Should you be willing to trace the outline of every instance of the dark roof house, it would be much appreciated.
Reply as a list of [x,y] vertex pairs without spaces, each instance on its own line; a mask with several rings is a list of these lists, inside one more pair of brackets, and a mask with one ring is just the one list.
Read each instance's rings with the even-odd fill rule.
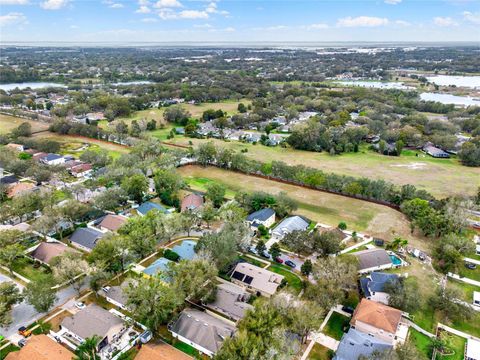
[[371,296],[373,292],[383,292],[386,284],[399,278],[397,274],[393,274],[378,272],[372,272],[369,276],[361,278],[360,281],[361,287],[364,294],[367,298]]
[[99,239],[104,236],[104,233],[94,229],[90,228],[79,228],[70,236],[70,242],[74,245],[87,251],[91,251],[96,245]]
[[393,267],[392,261],[387,252],[383,249],[367,249],[369,250],[364,250],[353,253],[354,256],[356,256],[359,262],[359,272],[367,272],[371,271],[384,269]]
[[47,264],[51,262],[53,258],[60,256],[66,252],[79,252],[67,246],[62,243],[52,242],[42,242],[34,251],[30,253],[31,257],[43,263]]
[[348,332],[344,334],[340,342],[333,360],[357,360],[360,356],[369,357],[374,352],[383,352],[392,348],[391,344],[375,337],[350,328]]
[[245,314],[248,310],[253,309],[253,306],[247,303],[250,297],[249,293],[239,286],[229,283],[223,283],[217,286],[217,289],[215,301],[206,305],[206,306],[223,314],[236,321],[244,317]]
[[252,213],[247,216],[247,221],[252,223],[259,222],[257,223],[262,223],[270,218],[270,217],[275,216],[275,212],[273,209],[269,208],[265,208],[259,210]]
[[146,202],[142,204],[137,208],[137,212],[142,215],[146,215],[149,211],[153,210],[157,210],[163,213],[166,213],[167,211],[168,210],[159,204],[152,202]]

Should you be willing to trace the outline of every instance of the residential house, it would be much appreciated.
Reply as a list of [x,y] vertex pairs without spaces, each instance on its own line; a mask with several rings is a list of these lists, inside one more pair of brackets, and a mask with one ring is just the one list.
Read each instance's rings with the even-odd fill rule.
[[242,139],[243,140],[250,143],[258,143],[261,139],[261,135],[260,133],[250,132],[245,132]]
[[242,139],[245,134],[242,130],[238,130],[230,133],[226,138],[230,140],[239,141]]
[[97,344],[97,350],[99,351],[113,341],[126,328],[124,322],[121,318],[102,308],[95,304],[90,304],[85,309],[81,310],[72,316],[64,318],[60,325],[62,334],[67,333],[80,342],[82,342],[86,339],[94,336],[98,336],[99,340]]
[[474,291],[473,294],[473,305],[480,307],[480,292],[478,291]]
[[278,145],[285,140],[285,137],[279,134],[269,134],[268,137],[267,144],[271,146],[276,146]]
[[105,298],[109,302],[118,307],[124,310],[128,310],[126,305],[127,303],[127,297],[124,290],[132,284],[133,280],[125,280],[121,285],[117,286],[111,286],[107,288],[101,289],[101,293]]
[[142,204],[136,209],[136,210],[139,215],[144,216],[150,211],[155,210],[157,210],[162,213],[167,213],[168,211],[167,209],[159,204],[152,202],[146,202]]
[[427,143],[423,148],[423,151],[427,154],[435,158],[449,158],[450,156],[449,154],[441,149],[436,147],[432,144],[431,143]]
[[221,347],[224,340],[232,336],[235,330],[235,326],[230,322],[226,320],[195,309],[184,309],[181,313],[178,319],[167,327],[174,337],[187,344],[188,344],[209,357],[213,357]]
[[77,165],[70,168],[70,174],[75,177],[79,178],[84,177],[89,175],[93,172],[92,167],[92,165],[87,163],[84,163]]
[[196,211],[203,206],[204,202],[204,197],[198,194],[193,193],[184,197],[181,202],[181,212],[185,212],[187,211],[194,212]]
[[465,349],[465,360],[480,360],[480,341],[476,339],[469,338],[468,340],[467,338],[467,343]]
[[244,286],[249,290],[256,292],[257,294],[269,297],[274,294],[284,278],[283,276],[270,271],[251,264],[242,262],[237,264],[231,276],[231,281],[238,285]]
[[247,216],[247,217],[246,221],[249,223],[251,227],[256,228],[260,225],[262,225],[266,227],[267,228],[271,227],[275,222],[275,212],[273,209],[269,208],[265,208],[254,212]]
[[140,350],[135,357],[135,360],[193,360],[193,358],[187,355],[181,351],[166,343],[160,341],[153,344],[143,344]]
[[18,181],[19,181],[15,175],[8,175],[4,176],[3,173],[0,176],[0,184],[2,184],[8,186],[12,186],[18,183]]
[[99,239],[100,239],[105,235],[98,230],[90,228],[77,228],[74,232],[69,239],[72,245],[85,251],[90,252],[96,245]]
[[37,152],[33,154],[32,155],[32,159],[36,161],[41,161],[48,156],[48,154],[43,152]]
[[12,198],[33,190],[37,187],[33,184],[28,182],[17,182],[8,188],[7,193],[7,197]]
[[185,135],[185,128],[181,127],[176,127],[175,129],[175,133],[181,135]]
[[20,350],[11,352],[6,355],[5,360],[70,360],[75,357],[73,353],[50,337],[43,334],[32,336]]
[[350,324],[352,328],[363,333],[376,337],[376,338],[393,345],[395,343],[404,341],[407,337],[408,331],[408,325],[402,323],[402,311],[374,301],[363,298],[355,310],[352,317]]
[[25,148],[22,144],[10,143],[6,145],[4,145],[8,148],[15,151],[20,151],[20,152],[25,150]]
[[62,255],[67,252],[78,252],[75,250],[60,242],[43,242],[38,245],[29,255],[35,260],[47,265],[51,263],[54,258]]
[[392,344],[369,334],[363,333],[352,328],[350,328],[348,332],[343,335],[340,342],[333,360],[357,360],[361,356],[367,358],[375,352],[380,353],[388,350],[392,348]]
[[373,272],[369,275],[361,278],[360,281],[361,288],[365,298],[388,305],[389,294],[384,291],[385,285],[390,282],[397,280],[399,278],[397,274],[393,274],[378,272]]
[[56,154],[48,153],[50,154],[48,154],[40,160],[42,162],[48,165],[60,165],[64,163],[65,163],[65,159],[63,156]]
[[128,219],[128,218],[122,215],[119,215],[109,214],[105,216],[104,216],[98,224],[98,226],[101,230],[106,231],[116,232]]
[[383,249],[369,249],[352,253],[356,256],[359,262],[359,273],[365,273],[392,268],[393,264],[391,259],[387,252]]
[[244,317],[247,311],[254,307],[246,302],[250,299],[250,294],[243,289],[245,288],[229,283],[223,283],[217,286],[216,296],[214,301],[205,306],[228,317],[235,321],[237,321]]
[[284,236],[294,231],[302,231],[307,230],[309,226],[309,222],[303,218],[299,216],[291,216],[283,220],[273,229],[272,234],[272,238],[279,240],[283,239]]

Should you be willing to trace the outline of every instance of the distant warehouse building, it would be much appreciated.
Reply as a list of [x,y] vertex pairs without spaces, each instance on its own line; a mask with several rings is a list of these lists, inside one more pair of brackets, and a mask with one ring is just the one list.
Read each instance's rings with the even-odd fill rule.
[[428,143],[423,147],[423,151],[427,154],[435,158],[449,158],[450,156],[448,153],[430,143]]

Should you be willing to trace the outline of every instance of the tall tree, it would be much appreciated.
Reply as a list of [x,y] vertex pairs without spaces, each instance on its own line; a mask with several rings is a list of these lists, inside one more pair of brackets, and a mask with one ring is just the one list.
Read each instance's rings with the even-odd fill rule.
[[148,189],[148,181],[146,177],[142,174],[135,174],[129,177],[125,177],[122,181],[121,186],[124,191],[134,200],[139,203],[142,202],[144,194]]
[[92,269],[88,264],[78,253],[68,252],[64,254],[53,259],[51,264],[54,276],[57,282],[61,283],[65,282],[72,285],[79,295],[82,286],[84,282],[84,276],[79,276],[82,274],[87,274],[91,273]]
[[221,184],[213,182],[214,183],[211,183],[207,184],[207,190],[205,196],[208,199],[212,202],[214,206],[218,208],[223,202],[225,196],[226,190],[225,186]]
[[24,291],[24,295],[28,303],[32,305],[37,311],[43,313],[48,311],[53,305],[57,298],[56,291],[52,288],[55,284],[54,278],[50,275],[46,275],[39,278],[38,280],[32,281],[27,285]]
[[97,353],[97,345],[101,339],[99,336],[94,335],[94,336],[85,339],[77,348],[75,352],[75,360],[100,360],[100,356]]
[[168,169],[162,169],[157,171],[154,178],[156,190],[160,198],[165,204],[173,206],[178,206],[178,192],[183,188],[184,184],[182,177],[174,170]]
[[0,326],[8,326],[12,322],[11,313],[14,305],[19,303],[24,299],[18,287],[15,283],[11,282],[2,282],[0,285]]

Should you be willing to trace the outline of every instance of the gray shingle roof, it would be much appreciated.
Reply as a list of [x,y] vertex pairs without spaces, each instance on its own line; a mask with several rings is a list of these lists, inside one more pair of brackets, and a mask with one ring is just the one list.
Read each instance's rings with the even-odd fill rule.
[[353,253],[357,257],[359,261],[359,269],[362,270],[374,267],[390,264],[392,263],[390,258],[385,250],[381,249],[368,249],[370,250],[365,250]]
[[275,215],[275,211],[273,209],[269,208],[265,208],[259,210],[252,213],[247,217],[247,221],[252,222],[257,221],[261,222],[265,221],[271,217],[273,215]]
[[208,307],[220,312],[235,320],[238,320],[244,317],[246,311],[253,308],[253,306],[247,303],[249,296],[249,294],[242,288],[233,284],[224,283],[217,286],[216,298],[215,301],[207,305]]
[[81,245],[90,249],[93,249],[96,245],[97,241],[105,234],[97,230],[89,228],[79,228],[71,235],[70,240],[72,242]]
[[84,339],[97,335],[103,339],[112,327],[123,324],[123,320],[95,304],[91,304],[71,317],[64,318],[61,325],[74,333]]
[[279,236],[283,236],[296,230],[303,231],[301,230],[306,230],[308,228],[309,224],[306,220],[299,216],[292,216],[285,219],[277,225],[273,231],[272,232],[273,234]]
[[192,309],[187,309],[181,312],[179,319],[171,326],[171,331],[214,353],[216,353],[225,339],[232,336],[235,329],[235,327],[227,322],[204,312]]
[[383,352],[393,347],[391,345],[373,336],[363,333],[351,328],[347,333],[343,335],[336,353],[334,360],[357,360],[362,355],[368,357],[375,351],[379,352]]

